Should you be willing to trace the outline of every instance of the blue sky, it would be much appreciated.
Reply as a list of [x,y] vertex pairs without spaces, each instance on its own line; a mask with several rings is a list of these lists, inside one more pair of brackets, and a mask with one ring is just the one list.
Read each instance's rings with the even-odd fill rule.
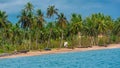
[[43,9],[41,10],[45,13],[48,6],[51,5],[55,5],[57,9],[58,7],[59,11],[59,12],[63,12],[67,17],[68,18],[70,18],[71,13],[76,13],[80,14],[84,17],[88,16],[93,13],[97,13],[100,12],[106,14],[104,15],[108,15],[112,16],[113,20],[114,19],[118,17],[120,17],[120,0],[0,0],[0,10],[6,11],[9,16],[9,20],[15,23],[16,21],[17,23],[17,17],[20,13],[22,8],[24,8],[24,7],[27,2],[31,2],[34,6],[35,9],[39,9],[37,8]]

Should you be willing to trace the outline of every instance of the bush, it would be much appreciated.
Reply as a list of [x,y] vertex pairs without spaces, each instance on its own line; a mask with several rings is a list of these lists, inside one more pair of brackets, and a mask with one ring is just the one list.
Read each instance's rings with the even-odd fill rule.
[[109,44],[109,38],[104,36],[105,37],[98,38],[99,40],[98,41],[98,45],[101,46],[105,46]]
[[[51,40],[51,44],[50,42],[51,45],[48,47],[53,48],[59,48],[61,43],[61,40]],[[64,39],[63,42],[64,44]]]
[[4,50],[2,49],[0,49],[0,53],[4,53]]
[[81,47],[85,47],[85,48],[90,46],[91,42],[89,37],[87,37],[83,36],[82,38],[81,36]]
[[110,43],[119,43],[120,41],[120,37],[119,36],[111,35],[110,38]]

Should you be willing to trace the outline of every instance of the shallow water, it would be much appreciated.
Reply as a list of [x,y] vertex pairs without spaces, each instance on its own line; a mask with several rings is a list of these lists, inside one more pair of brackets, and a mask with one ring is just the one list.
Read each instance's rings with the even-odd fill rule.
[[0,59],[0,68],[120,68],[120,49],[111,49],[107,50],[100,50],[94,51],[78,52],[73,52],[67,53],[55,54],[43,55],[39,56],[25,57],[18,58],[6,59]]

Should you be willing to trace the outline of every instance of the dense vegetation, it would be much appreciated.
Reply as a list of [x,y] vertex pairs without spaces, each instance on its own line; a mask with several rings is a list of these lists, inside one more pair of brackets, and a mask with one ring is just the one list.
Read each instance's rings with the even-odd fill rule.
[[[48,6],[48,7],[46,11],[48,12],[45,14],[44,15],[40,8],[36,10],[36,11],[31,3],[27,3],[24,9],[22,9],[21,14],[16,17],[19,19],[18,23],[14,24],[9,21],[6,12],[0,10],[0,53],[6,52],[10,52],[16,50],[23,50],[27,49],[32,50],[40,50],[46,48],[62,48],[63,46],[63,42],[66,41],[68,42],[68,46],[69,48],[80,47],[90,47],[94,45],[104,46],[113,43],[119,43],[120,41],[120,36],[119,38],[120,32],[120,18],[114,19],[113,20],[110,16],[102,14],[103,13],[96,13],[89,16],[84,19],[83,20],[80,14],[74,14],[76,13],[71,14],[71,19],[68,21],[64,14],[57,11],[59,11],[54,5]],[[52,22],[47,22],[46,19],[48,20],[48,19]]]

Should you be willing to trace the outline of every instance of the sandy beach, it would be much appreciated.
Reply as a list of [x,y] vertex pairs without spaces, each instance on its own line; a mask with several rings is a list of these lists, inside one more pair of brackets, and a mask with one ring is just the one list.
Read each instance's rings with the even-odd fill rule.
[[14,58],[19,57],[32,56],[42,55],[47,54],[52,54],[59,53],[72,52],[78,52],[83,51],[96,50],[108,49],[119,48],[120,48],[120,44],[111,44],[106,47],[92,46],[94,47],[88,48],[77,48],[71,49],[65,48],[57,49],[53,49],[50,51],[31,51],[27,53],[22,53],[14,55],[8,56],[0,57],[0,59],[7,58]]

